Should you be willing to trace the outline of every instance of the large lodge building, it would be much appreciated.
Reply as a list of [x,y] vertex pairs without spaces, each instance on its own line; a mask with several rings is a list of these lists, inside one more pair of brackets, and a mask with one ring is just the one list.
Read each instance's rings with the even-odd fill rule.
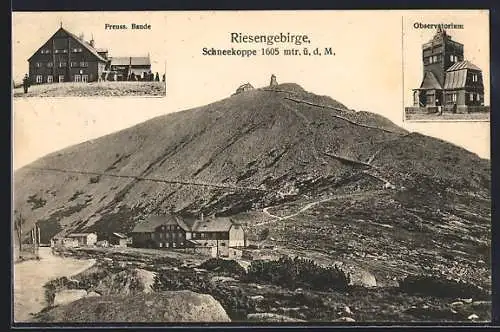
[[108,56],[108,49],[96,48],[93,38],[88,42],[68,31],[61,26],[28,60],[29,64],[29,76],[32,84],[37,84],[61,82],[92,82],[106,80],[130,80],[131,76],[140,80],[151,77],[151,64],[149,56],[145,57],[112,57]]
[[203,250],[212,256],[223,257],[233,257],[237,255],[240,249],[246,247],[246,236],[243,226],[229,217],[212,217],[197,219],[192,219],[182,218],[178,216],[169,214],[161,216],[151,216],[136,225],[131,233],[133,245],[137,247],[162,248],[191,248],[194,250]]
[[445,30],[439,29],[431,40],[422,45],[422,50],[421,57],[423,64],[423,77],[419,88],[413,89],[413,109],[431,110],[435,110],[442,107],[442,110],[457,113],[464,113],[484,109],[484,90],[482,72],[480,68],[464,58],[464,45],[452,39]]

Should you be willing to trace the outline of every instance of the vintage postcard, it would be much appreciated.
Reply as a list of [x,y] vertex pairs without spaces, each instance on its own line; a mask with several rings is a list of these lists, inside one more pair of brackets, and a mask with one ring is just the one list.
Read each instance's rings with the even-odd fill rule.
[[[162,52],[165,48],[163,39],[154,40],[150,38],[152,30],[161,31],[164,26],[164,18],[158,17],[152,21],[148,15],[141,14],[123,23],[120,13],[63,13],[32,12],[18,15],[13,27],[13,97],[124,96],[165,96],[166,92],[165,58]],[[139,18],[143,21],[134,20]]]
[[[491,321],[491,179],[489,121],[470,121],[489,118],[489,12],[485,10],[293,11],[13,12],[14,81],[13,100],[13,322],[37,324],[108,323],[191,323],[275,323],[351,325],[370,323],[397,324],[459,322],[473,325]],[[166,98],[142,98],[164,93],[167,85]],[[31,84],[21,86],[26,74]]]

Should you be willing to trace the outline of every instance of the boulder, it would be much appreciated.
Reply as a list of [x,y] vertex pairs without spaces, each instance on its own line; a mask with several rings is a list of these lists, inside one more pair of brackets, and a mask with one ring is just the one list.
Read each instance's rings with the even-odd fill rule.
[[88,297],[99,297],[102,295],[96,292],[92,291],[91,292],[87,292],[89,293],[85,296]]
[[82,289],[70,289],[66,290],[62,290],[56,293],[54,300],[54,305],[64,305],[72,302],[87,296],[87,291]]
[[370,272],[366,270],[359,268],[356,267],[348,269],[347,273],[348,272],[350,276],[351,280],[351,285],[361,286],[369,288],[378,286],[377,285],[377,281],[374,275]]
[[350,317],[341,317],[339,318],[334,320],[334,322],[355,322],[355,319],[354,319]]
[[249,321],[270,322],[304,322],[305,320],[295,318],[277,314],[271,313],[255,313],[251,314],[247,314],[247,318]]
[[109,295],[97,297],[86,297],[73,302],[50,309],[43,314],[43,322],[125,322],[129,323],[154,322],[227,322],[231,321],[221,304],[210,295],[197,293],[190,291],[166,291],[155,293],[140,293],[128,295]]

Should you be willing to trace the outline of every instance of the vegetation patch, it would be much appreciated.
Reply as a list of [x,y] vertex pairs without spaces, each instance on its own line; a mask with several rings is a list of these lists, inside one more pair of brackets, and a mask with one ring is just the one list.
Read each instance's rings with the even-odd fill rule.
[[282,256],[279,260],[273,261],[269,261],[261,260],[253,261],[248,269],[248,273],[244,276],[244,280],[248,282],[263,282],[281,286],[286,288],[295,289],[299,287],[307,288],[317,290],[346,290],[349,288],[350,278],[346,273],[336,266],[326,267],[321,266],[309,259],[304,259],[297,257],[293,258]]
[[403,279],[399,284],[399,288],[403,291],[410,294],[425,294],[445,298],[456,298],[458,297],[480,299],[489,299],[490,294],[483,289],[470,283],[460,280],[456,280],[437,276],[425,275],[410,275]]
[[32,194],[34,195],[29,196],[27,202],[27,203],[31,204],[31,209],[34,210],[35,210],[42,207],[46,205],[46,200],[41,197],[37,197],[39,196],[36,194]]

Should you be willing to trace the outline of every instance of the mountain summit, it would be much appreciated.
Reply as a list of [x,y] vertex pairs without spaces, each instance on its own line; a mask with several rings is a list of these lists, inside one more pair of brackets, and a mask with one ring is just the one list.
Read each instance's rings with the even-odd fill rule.
[[16,171],[14,175],[15,208],[23,214],[31,225],[37,221],[53,226],[54,232],[64,228],[75,230],[98,229],[127,232],[144,216],[168,212],[196,215],[216,213],[228,215],[260,210],[267,206],[330,194],[386,189],[404,193],[435,193],[445,190],[458,192],[489,200],[490,170],[489,162],[461,148],[440,140],[404,130],[380,115],[352,110],[332,98],[309,93],[297,84],[286,83],[241,92],[223,100],[202,107],[161,116],[109,135],[52,153]]

